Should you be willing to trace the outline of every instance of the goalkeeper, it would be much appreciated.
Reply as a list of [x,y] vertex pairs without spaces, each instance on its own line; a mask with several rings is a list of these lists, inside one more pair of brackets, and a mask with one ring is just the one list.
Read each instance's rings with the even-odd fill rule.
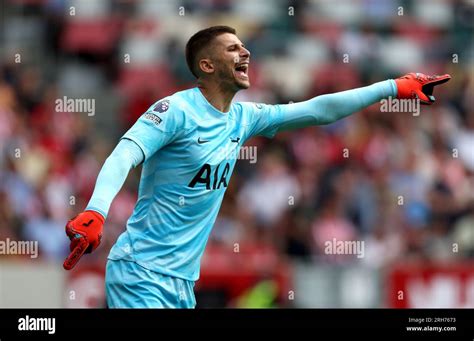
[[195,308],[194,283],[199,278],[201,258],[235,165],[236,159],[227,159],[219,150],[237,150],[251,137],[257,135],[272,137],[279,131],[315,125],[324,125],[334,122],[388,97],[418,100],[424,104],[434,103],[433,86],[449,81],[450,75],[431,76],[415,73],[393,80],[386,80],[361,88],[316,97],[303,102],[281,105],[271,105],[251,103],[232,103],[233,97],[237,92],[250,86],[248,73],[250,53],[238,38],[234,29],[226,26],[214,26],[198,32],[191,37],[186,46],[186,60],[191,71],[197,79],[197,87],[176,93],[153,104],[124,135],[104,164],[98,176],[93,194],[84,212],[69,221],[66,226],[66,232],[71,241],[71,253],[64,262],[64,269],[72,269],[83,254],[94,251],[100,243],[103,225],[112,201],[122,186],[131,168],[143,163],[137,203],[124,231],[112,248],[108,257],[105,280],[107,304],[112,308],[143,308],[148,307]]

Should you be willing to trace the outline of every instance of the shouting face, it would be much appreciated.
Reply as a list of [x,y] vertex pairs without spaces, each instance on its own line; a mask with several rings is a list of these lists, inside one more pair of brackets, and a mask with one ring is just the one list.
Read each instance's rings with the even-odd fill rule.
[[214,40],[208,51],[207,56],[199,61],[200,68],[211,77],[215,78],[215,81],[230,89],[237,91],[237,90],[249,88],[250,84],[248,73],[250,58],[250,53],[236,35],[229,33],[224,33],[214,38]]

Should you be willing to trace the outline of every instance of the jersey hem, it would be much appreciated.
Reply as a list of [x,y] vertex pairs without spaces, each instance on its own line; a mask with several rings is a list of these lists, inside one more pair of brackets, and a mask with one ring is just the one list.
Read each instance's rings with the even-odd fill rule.
[[146,265],[147,264],[142,262],[135,260],[137,259],[127,259],[123,257],[119,257],[110,256],[109,255],[107,259],[116,261],[119,260],[131,262],[133,262],[147,270],[168,276],[174,277],[188,281],[194,282],[198,280],[199,276],[197,278],[193,278],[185,276],[177,272],[166,269],[159,267],[158,268],[154,267],[153,268]]

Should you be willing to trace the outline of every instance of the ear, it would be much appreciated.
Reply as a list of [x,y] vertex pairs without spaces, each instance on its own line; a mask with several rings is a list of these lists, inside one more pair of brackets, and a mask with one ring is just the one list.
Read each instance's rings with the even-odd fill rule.
[[202,59],[200,59],[198,64],[200,71],[201,71],[206,74],[212,74],[215,70],[213,63],[210,59],[204,58]]

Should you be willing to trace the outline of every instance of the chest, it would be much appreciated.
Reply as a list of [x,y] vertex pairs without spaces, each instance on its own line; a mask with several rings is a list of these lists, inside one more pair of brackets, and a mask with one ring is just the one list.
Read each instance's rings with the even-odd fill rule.
[[217,122],[209,121],[200,124],[188,132],[182,142],[184,147],[181,161],[188,166],[191,171],[189,185],[190,188],[202,187],[208,190],[216,190],[227,187],[229,179],[239,155],[240,148],[244,142],[243,129],[232,121]]
[[211,120],[201,122],[188,132],[181,142],[183,146],[183,162],[195,164],[208,164],[212,166],[217,166],[226,162],[230,163],[234,163],[238,156],[240,148],[244,142],[244,129],[235,121],[230,119],[221,121]]

